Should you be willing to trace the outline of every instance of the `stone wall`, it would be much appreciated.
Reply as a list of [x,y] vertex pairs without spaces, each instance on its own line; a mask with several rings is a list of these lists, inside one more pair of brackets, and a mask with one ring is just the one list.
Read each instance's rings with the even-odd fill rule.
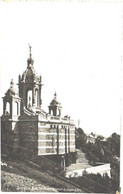
[[33,158],[33,157],[37,156],[38,152],[38,123],[36,119],[34,122],[34,119],[26,120],[22,120],[22,118],[20,122],[19,120],[19,148],[21,152],[24,156],[25,157],[29,157]]
[[11,119],[3,118],[1,120],[1,152],[2,154],[11,155],[15,149],[16,146],[17,148],[18,144],[18,140],[15,139],[18,139],[16,135],[19,134],[15,132],[18,130],[18,121],[12,121]]
[[103,177],[103,174],[107,173],[109,177],[111,177],[110,170],[111,172],[110,164],[104,164],[94,167],[85,168],[76,170],[70,171],[66,173],[66,177],[69,177],[67,178],[72,177],[78,177],[82,176],[83,172],[86,170],[87,173],[91,174],[91,173],[95,174],[99,174],[98,173],[102,175]]

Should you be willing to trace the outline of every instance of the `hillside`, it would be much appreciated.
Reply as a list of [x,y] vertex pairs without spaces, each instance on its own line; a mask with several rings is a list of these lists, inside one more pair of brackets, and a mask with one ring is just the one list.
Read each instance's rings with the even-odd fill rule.
[[16,161],[8,160],[10,161],[2,160],[1,175],[1,189],[3,192],[8,191],[14,192],[17,191],[21,192],[25,191],[32,192],[76,192],[87,193],[83,190],[81,190],[79,186],[73,184],[73,183],[59,175],[54,174],[53,172],[47,171],[47,172],[37,167],[32,165],[32,166],[27,162]]
[[22,192],[23,190],[23,192],[27,191],[34,192],[57,192],[57,190],[47,186],[42,185],[44,184],[39,184],[38,182],[33,179],[23,176],[18,175],[16,174],[3,171],[2,170],[1,176],[2,174],[2,191],[9,191],[13,192],[18,191]]

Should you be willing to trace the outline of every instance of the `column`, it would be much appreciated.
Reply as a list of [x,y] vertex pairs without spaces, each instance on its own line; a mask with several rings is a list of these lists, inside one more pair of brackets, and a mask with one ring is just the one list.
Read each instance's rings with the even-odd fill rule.
[[13,98],[10,104],[10,116],[12,116],[13,112]]

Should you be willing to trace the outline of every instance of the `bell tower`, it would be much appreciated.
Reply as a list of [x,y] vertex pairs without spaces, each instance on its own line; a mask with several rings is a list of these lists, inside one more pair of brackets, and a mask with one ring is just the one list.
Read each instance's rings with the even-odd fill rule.
[[34,69],[34,60],[32,58],[31,47],[29,44],[29,58],[27,60],[27,68],[23,74],[22,75],[19,75],[19,84],[18,82],[19,90],[19,95],[22,99],[22,105],[21,110],[25,109],[24,108],[31,111],[36,112],[37,109],[39,111],[41,108],[42,101],[41,98],[41,93],[42,81],[42,77],[37,75]]

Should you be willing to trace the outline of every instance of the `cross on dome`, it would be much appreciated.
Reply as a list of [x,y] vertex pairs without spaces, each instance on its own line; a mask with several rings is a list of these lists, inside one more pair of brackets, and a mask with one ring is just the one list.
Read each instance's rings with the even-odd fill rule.
[[31,48],[30,44],[28,44],[29,46],[29,57],[27,61],[28,65],[28,68],[33,67],[34,60],[32,59],[32,55],[31,50],[32,52],[32,46]]
[[54,98],[56,101],[57,96],[56,91],[54,94]]

